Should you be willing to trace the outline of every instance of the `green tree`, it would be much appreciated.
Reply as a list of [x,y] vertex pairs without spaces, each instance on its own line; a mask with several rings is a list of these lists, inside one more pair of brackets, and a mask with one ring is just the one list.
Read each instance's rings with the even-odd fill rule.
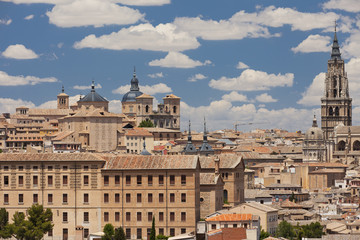
[[295,233],[294,229],[292,225],[286,221],[282,221],[278,226],[276,230],[275,236],[278,237],[282,237],[287,238],[291,240],[293,240],[296,234]]
[[11,236],[10,226],[8,222],[8,213],[5,208],[1,208],[0,211],[0,237],[6,239],[6,238],[10,238]]
[[301,227],[303,232],[303,236],[301,237],[310,238],[321,238],[323,234],[323,228],[319,222],[314,222],[316,223],[310,223],[312,224],[305,225]]
[[167,236],[159,234],[160,235],[157,235],[156,239],[161,240],[166,240],[170,237],[168,236]]
[[260,240],[262,240],[270,236],[270,234],[266,231],[262,229],[261,228],[260,236]]
[[150,240],[156,240],[156,236],[155,223],[155,217],[153,217],[152,222],[152,226],[150,234]]
[[142,120],[144,121],[140,122],[139,127],[154,127],[154,124],[149,120]]
[[122,227],[118,227],[120,228],[116,228],[115,231],[114,238],[112,239],[117,240],[126,240],[125,232],[124,231]]
[[294,202],[296,202],[296,198],[294,192],[291,193],[293,194],[289,197],[289,201]]
[[103,229],[104,235],[100,238],[103,240],[112,240],[112,236],[113,237],[115,233],[113,225],[109,223],[110,224],[106,224]]
[[12,236],[19,240],[21,240],[25,239],[26,233],[26,225],[25,214],[22,212],[15,212],[15,214],[13,216],[13,222],[10,226]]

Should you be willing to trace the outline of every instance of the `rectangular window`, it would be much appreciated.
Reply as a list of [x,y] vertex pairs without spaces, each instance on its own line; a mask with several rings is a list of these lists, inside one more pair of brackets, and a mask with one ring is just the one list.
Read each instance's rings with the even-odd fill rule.
[[148,175],[148,185],[151,186],[152,186],[153,182],[153,176],[152,175]]
[[63,222],[68,222],[68,213],[67,212],[63,212]]
[[120,220],[120,212],[115,212],[115,222],[119,222]]
[[141,175],[137,175],[137,185],[141,185],[142,183],[142,176]]
[[128,192],[128,194],[126,194],[126,202],[129,203],[131,202],[131,196]]
[[159,221],[164,221],[164,212],[159,212]]
[[174,228],[170,228],[170,236],[175,236],[175,229]]
[[115,185],[120,185],[120,177],[121,176],[117,175],[115,177]]
[[9,204],[9,195],[8,194],[4,194],[4,204]]
[[89,229],[88,228],[84,228],[84,238],[88,238],[89,236]]
[[115,195],[115,203],[119,203],[120,201],[120,195],[121,194],[117,193]]
[[131,221],[131,213],[130,212],[126,212],[126,221]]
[[142,213],[141,212],[137,212],[137,221],[142,221]]
[[84,193],[83,198],[84,203],[89,203],[89,194],[88,193]]
[[4,171],[9,171],[9,166],[5,166],[3,167]]
[[186,212],[181,212],[181,221],[185,222],[186,220]]
[[108,203],[109,201],[109,194],[108,193],[104,193],[104,203]]
[[23,204],[24,197],[23,194],[19,194],[18,196],[19,204]]
[[159,235],[164,235],[164,228],[159,228]]
[[69,229],[65,228],[63,230],[63,240],[68,240],[68,230]]
[[170,221],[175,221],[175,212],[170,212]]
[[164,194],[163,193],[159,193],[159,203],[165,202],[164,201]]
[[153,217],[153,213],[152,212],[148,212],[148,221],[152,221]]
[[142,239],[142,229],[141,228],[137,228],[137,239]]
[[38,194],[33,194],[33,203],[38,203]]
[[175,194],[174,193],[170,193],[170,202],[175,202]]
[[89,176],[88,175],[84,175],[83,178],[83,182],[84,186],[88,186],[89,184]]
[[52,171],[53,170],[53,166],[48,166],[48,171]]
[[63,171],[67,171],[68,170],[68,166],[63,166]]
[[33,186],[36,187],[37,187],[38,183],[38,176],[33,176]]
[[18,169],[19,171],[23,171],[24,167],[23,166],[19,166]]
[[84,212],[84,222],[87,223],[89,222],[89,212]]
[[84,168],[84,171],[88,171],[89,170],[89,166],[85,165],[87,166],[82,167]]
[[186,228],[181,228],[181,234],[185,234],[186,232]]
[[67,194],[63,194],[63,203],[68,203],[68,195]]
[[131,185],[131,176],[130,175],[126,175],[126,185]]
[[18,182],[19,186],[22,186],[24,183],[24,177],[22,176],[18,176]]
[[4,176],[4,185],[7,186],[9,185],[9,176]]
[[170,185],[174,185],[175,183],[175,175],[170,175]]
[[186,193],[182,193],[181,196],[181,202],[186,202]]
[[186,175],[181,175],[181,183],[182,185],[186,185]]
[[164,185],[164,176],[163,175],[159,175],[159,179],[158,177],[159,181],[159,185]]
[[153,197],[152,193],[148,193],[148,203],[152,203],[153,201]]
[[65,175],[63,177],[63,186],[67,186],[68,184],[68,177],[69,176]]
[[104,212],[104,222],[108,222],[109,220],[109,212]]
[[52,204],[53,202],[53,194],[48,194],[48,204]]
[[131,237],[131,229],[130,228],[126,228],[126,239],[130,239]]
[[109,184],[109,176],[105,175],[107,176],[104,176],[104,186],[108,186]]
[[48,231],[48,236],[51,237],[53,236],[53,229],[52,229]]
[[215,230],[216,228],[216,224],[212,224],[211,227],[212,230]]
[[53,184],[53,176],[48,176],[48,186],[52,186]]
[[140,203],[142,202],[142,195],[143,194],[139,193],[137,195],[137,202]]

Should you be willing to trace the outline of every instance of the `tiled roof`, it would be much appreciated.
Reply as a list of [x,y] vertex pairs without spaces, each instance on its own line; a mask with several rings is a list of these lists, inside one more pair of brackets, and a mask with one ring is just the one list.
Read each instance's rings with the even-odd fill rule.
[[235,213],[231,214],[223,214],[209,218],[208,218],[204,221],[209,222],[215,222],[219,221],[223,222],[240,221],[251,221],[253,215],[251,214],[240,214]]
[[[236,167],[242,162],[241,157],[238,156],[234,154],[221,154],[220,156],[219,154],[220,162],[220,168],[224,169],[226,168],[231,169]],[[217,156],[210,156],[204,157],[206,156],[201,156],[200,159],[201,168],[204,169],[213,169],[215,168],[215,164],[214,160]]]
[[153,136],[147,129],[141,128],[135,128],[131,129],[127,130],[127,131],[125,135],[128,136],[149,136],[149,137]]
[[155,127],[153,128],[143,128],[145,129],[152,133],[156,132],[163,133],[167,133],[165,132],[172,133],[180,133],[180,131],[178,130],[169,129],[163,128],[159,128]]
[[222,228],[224,229],[220,229],[212,231],[207,233],[208,236],[207,237],[208,240],[242,240],[247,239],[246,230],[245,228]]
[[316,173],[345,173],[345,170],[343,169],[320,169],[316,170],[309,172],[309,174]]
[[200,173],[200,184],[203,185],[215,185],[217,182],[219,178],[219,176],[216,176],[215,173]]
[[[252,207],[265,212],[269,212],[278,211],[278,210],[270,206],[263,204],[262,204],[255,202],[252,202],[248,203],[244,203],[244,205],[246,205],[250,207]],[[241,205],[239,205],[239,210],[241,207]],[[234,209],[235,210],[237,207],[234,208]]]
[[143,94],[135,98],[138,98],[136,99],[141,98],[146,98],[146,99],[150,98],[154,98],[154,97],[144,93]]
[[54,141],[59,141],[70,135],[74,133],[74,131],[63,131],[65,132],[60,132],[57,134],[56,134],[55,138],[51,139]]
[[133,155],[120,155],[114,156],[108,155],[103,158],[107,161],[103,169],[196,169],[198,161],[198,156],[173,155],[162,156],[160,155],[145,156]]
[[281,202],[281,207],[284,208],[302,208],[302,205],[296,204],[295,202],[289,201],[287,198],[285,201]]
[[88,153],[3,153],[1,154],[0,155],[0,161],[104,161],[103,159],[94,154]]
[[286,184],[274,183],[276,184],[272,184],[268,186],[266,187],[268,188],[301,188],[301,186],[296,184]]
[[244,189],[244,191],[245,199],[249,199],[262,198],[272,198],[272,197],[268,192],[267,190],[251,189]]
[[34,115],[61,115],[65,116],[71,113],[73,111],[70,109],[43,109],[31,108],[28,110],[28,114],[29,116]]
[[167,95],[162,99],[174,98],[172,99],[180,99],[180,97],[178,97],[173,94],[169,94]]

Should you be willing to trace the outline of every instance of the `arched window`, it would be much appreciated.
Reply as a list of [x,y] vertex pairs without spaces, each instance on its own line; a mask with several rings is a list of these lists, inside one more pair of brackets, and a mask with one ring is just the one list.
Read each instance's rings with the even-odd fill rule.
[[339,116],[339,108],[337,106],[335,109],[335,116]]
[[150,112],[149,111],[149,106],[147,104],[145,108],[146,113]]
[[344,151],[345,149],[345,142],[344,141],[340,141],[337,145],[338,151]]
[[138,106],[138,111],[140,114],[140,106]]
[[173,106],[173,113],[176,114],[177,108],[176,106]]
[[329,109],[329,115],[332,116],[333,114],[333,108],[331,106]]
[[225,190],[223,192],[223,198],[224,202],[227,201],[228,201],[228,192],[229,191]]
[[353,144],[353,151],[360,151],[360,141],[356,140]]
[[168,112],[168,106],[166,106],[165,111],[166,112]]

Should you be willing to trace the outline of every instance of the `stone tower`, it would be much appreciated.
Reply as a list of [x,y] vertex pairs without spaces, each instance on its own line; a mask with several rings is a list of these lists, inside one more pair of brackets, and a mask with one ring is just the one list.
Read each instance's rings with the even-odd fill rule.
[[325,139],[331,138],[335,126],[342,122],[345,126],[352,126],[352,100],[349,95],[349,89],[347,75],[345,71],[344,61],[341,58],[340,50],[336,33],[336,25],[335,27],[334,39],[333,41],[331,57],[328,61],[328,70],[326,74],[325,83],[324,95],[321,99],[321,127],[324,133]]
[[62,91],[61,93],[57,95],[57,109],[69,109],[69,96],[65,93],[64,92],[64,86],[62,86]]

